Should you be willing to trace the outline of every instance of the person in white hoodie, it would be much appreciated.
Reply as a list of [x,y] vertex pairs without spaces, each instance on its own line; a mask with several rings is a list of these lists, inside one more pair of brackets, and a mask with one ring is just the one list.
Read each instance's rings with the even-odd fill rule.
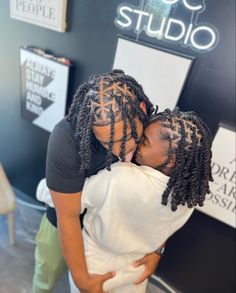
[[[173,111],[167,110],[153,117],[149,125],[144,131],[143,137],[135,155],[135,159],[139,166],[129,162],[118,162],[111,165],[111,172],[104,170],[86,180],[82,193],[81,210],[87,209],[84,219],[83,237],[87,265],[89,274],[104,274],[111,271],[115,273],[114,277],[106,281],[103,285],[104,292],[115,293],[145,293],[147,284],[147,280],[139,284],[144,268],[143,266],[134,267],[133,262],[146,254],[153,252],[156,248],[161,246],[171,235],[184,225],[191,215],[196,205],[202,206],[206,195],[209,191],[209,181],[213,181],[211,173],[211,148],[212,140],[210,132],[205,123],[193,112],[181,112],[177,109]],[[80,292],[70,276],[71,292]]]

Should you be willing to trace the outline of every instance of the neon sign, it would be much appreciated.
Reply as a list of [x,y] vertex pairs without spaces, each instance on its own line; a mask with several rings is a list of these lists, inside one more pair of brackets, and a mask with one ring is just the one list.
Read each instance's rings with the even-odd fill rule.
[[[189,47],[194,50],[204,52],[214,49],[218,43],[219,37],[217,29],[211,25],[197,22],[199,14],[205,10],[205,0],[200,0],[201,4],[190,4],[188,0],[159,0],[159,4],[170,6],[169,9],[173,6],[181,3],[192,15],[190,23],[186,24],[182,19],[170,17],[164,13],[162,19],[158,19],[158,26],[154,25],[156,16],[152,12],[127,4],[122,4],[118,7],[117,14],[115,21],[116,26],[122,29],[128,30],[133,29],[136,34],[140,34],[143,30],[149,37],[160,39],[159,40],[175,43],[178,43],[185,47]],[[194,14],[196,12],[195,21],[191,21],[194,19]]]

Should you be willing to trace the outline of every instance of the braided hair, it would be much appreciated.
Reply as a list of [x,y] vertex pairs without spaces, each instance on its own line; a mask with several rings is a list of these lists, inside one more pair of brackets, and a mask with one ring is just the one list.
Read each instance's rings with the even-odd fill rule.
[[[87,82],[83,83],[78,89],[75,95],[67,117],[67,121],[73,123],[74,127],[74,132],[76,140],[79,146],[79,154],[81,161],[81,166],[80,170],[84,171],[89,168],[91,161],[91,150],[92,148],[96,149],[96,140],[93,131],[93,126],[100,126],[111,125],[110,138],[109,147],[107,151],[106,164],[107,169],[110,170],[110,166],[112,162],[112,152],[114,132],[114,125],[119,121],[123,120],[124,125],[123,130],[123,136],[120,155],[121,160],[123,161],[125,157],[125,146],[127,139],[127,131],[128,123],[131,127],[131,134],[137,145],[139,139],[136,126],[135,117],[139,117],[143,124],[146,125],[153,110],[153,106],[144,92],[141,85],[136,80],[130,76],[125,74],[122,70],[113,70],[112,72],[98,75],[92,75]],[[144,102],[146,106],[146,115],[140,108],[140,102]]]
[[172,211],[176,211],[178,205],[187,203],[188,207],[190,208],[197,205],[202,206],[205,199],[206,194],[210,193],[209,186],[209,181],[213,181],[211,170],[211,165],[212,151],[211,153],[212,137],[210,131],[205,123],[193,111],[189,112],[180,112],[177,107],[173,112],[167,109],[163,112],[156,115],[151,119],[151,123],[158,121],[162,121],[162,126],[171,130],[171,134],[166,137],[169,143],[168,156],[167,160],[162,165],[157,167],[158,170],[163,171],[170,162],[173,153],[175,156],[175,166],[169,170],[169,174],[170,178],[167,187],[162,196],[162,204],[167,206],[168,199],[171,198],[171,207]]

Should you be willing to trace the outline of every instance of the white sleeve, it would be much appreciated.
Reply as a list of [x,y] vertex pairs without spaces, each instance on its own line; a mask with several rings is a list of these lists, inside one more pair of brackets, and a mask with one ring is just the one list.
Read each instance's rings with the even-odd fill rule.
[[36,190],[36,198],[40,201],[45,203],[49,205],[49,206],[54,208],[54,205],[48,188],[46,184],[46,180],[44,177],[39,183]]
[[99,172],[99,173],[88,178],[86,178],[82,192],[81,203],[81,214],[85,208],[89,209],[90,208],[99,208],[103,203],[106,198],[107,194],[107,190],[109,189],[109,185],[112,171],[110,172],[106,170],[103,170]]

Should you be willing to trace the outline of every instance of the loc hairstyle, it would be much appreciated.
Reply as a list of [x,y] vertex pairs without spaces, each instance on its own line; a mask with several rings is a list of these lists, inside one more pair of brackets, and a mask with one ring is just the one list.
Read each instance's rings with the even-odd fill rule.
[[169,196],[171,199],[171,207],[172,211],[176,211],[178,205],[183,205],[187,204],[189,208],[197,205],[202,206],[205,199],[206,194],[210,193],[209,186],[209,181],[213,181],[211,169],[211,165],[212,151],[211,153],[212,137],[210,131],[206,124],[199,118],[195,112],[182,112],[177,108],[173,111],[167,109],[163,112],[158,114],[151,119],[151,123],[157,121],[161,121],[164,128],[171,129],[165,138],[169,141],[168,157],[166,161],[160,166],[156,168],[161,171],[165,169],[170,162],[173,153],[175,156],[175,164],[173,168],[169,170],[169,174],[170,178],[167,187],[162,196],[162,204],[167,205]]
[[[92,75],[87,82],[83,83],[78,89],[75,95],[67,117],[67,121],[71,122],[75,125],[74,130],[75,137],[79,145],[79,153],[81,160],[81,166],[80,170],[84,171],[89,168],[91,159],[91,148],[96,148],[96,140],[92,130],[92,126],[100,126],[111,125],[109,146],[107,152],[106,163],[106,167],[109,171],[112,161],[112,150],[114,134],[114,126],[116,122],[123,120],[124,124],[123,131],[123,137],[121,147],[120,157],[123,162],[125,155],[125,146],[127,139],[127,131],[128,123],[131,127],[131,134],[137,145],[139,138],[137,132],[135,117],[139,117],[143,124],[146,125],[150,116],[153,111],[153,106],[144,92],[141,85],[136,80],[130,76],[125,74],[122,70],[114,70],[106,74]],[[140,102],[144,102],[146,106],[146,114],[140,109]]]

